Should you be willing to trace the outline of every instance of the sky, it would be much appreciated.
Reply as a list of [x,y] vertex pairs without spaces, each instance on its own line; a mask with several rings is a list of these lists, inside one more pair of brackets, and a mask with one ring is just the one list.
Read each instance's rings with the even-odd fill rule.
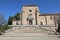
[[25,5],[31,5],[29,4],[33,5],[31,4],[35,5],[39,5],[38,6],[41,14],[47,13],[45,14],[50,13],[56,13],[60,12],[60,0],[0,0],[0,14],[4,14],[5,21],[6,20],[8,20],[9,16],[14,16],[17,12],[21,12],[22,6]]

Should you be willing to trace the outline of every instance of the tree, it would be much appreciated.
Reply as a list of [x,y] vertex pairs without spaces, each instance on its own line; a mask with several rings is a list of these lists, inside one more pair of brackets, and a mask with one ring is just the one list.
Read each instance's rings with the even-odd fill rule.
[[0,36],[2,34],[7,30],[11,28],[11,27],[8,26],[7,23],[4,18],[4,15],[0,14]]
[[10,16],[8,20],[8,25],[12,25],[13,17]]
[[20,20],[20,13],[16,13],[16,15],[14,16],[10,16],[8,20],[8,25],[12,25],[12,21],[15,20]]
[[18,13],[13,17],[17,20],[20,20],[20,13]]
[[0,23],[1,25],[5,24],[5,22],[4,15],[2,14],[0,14]]

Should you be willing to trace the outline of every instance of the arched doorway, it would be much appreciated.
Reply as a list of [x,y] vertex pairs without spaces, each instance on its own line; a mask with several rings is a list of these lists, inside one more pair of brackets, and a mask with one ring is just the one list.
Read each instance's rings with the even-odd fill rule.
[[33,24],[33,20],[29,20],[29,25],[32,25]]
[[57,32],[59,32],[60,34],[60,20],[58,20],[58,27]]

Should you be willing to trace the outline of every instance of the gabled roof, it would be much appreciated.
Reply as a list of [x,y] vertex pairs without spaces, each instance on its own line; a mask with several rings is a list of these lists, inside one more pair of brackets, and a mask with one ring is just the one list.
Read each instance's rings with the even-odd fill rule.
[[33,7],[32,6],[34,7],[39,5],[33,5],[29,4],[31,5],[22,5],[25,7],[31,7],[29,6]]
[[60,14],[41,14],[38,16],[47,16],[54,15],[52,16],[56,15],[59,15],[60,17]]

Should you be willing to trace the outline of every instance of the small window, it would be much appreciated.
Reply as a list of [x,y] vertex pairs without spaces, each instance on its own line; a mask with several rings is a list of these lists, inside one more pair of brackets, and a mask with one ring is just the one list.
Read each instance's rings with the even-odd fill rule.
[[18,25],[18,22],[16,22],[16,25]]
[[29,12],[32,12],[32,10],[29,10]]
[[40,25],[43,25],[43,22],[40,22]]
[[50,19],[52,19],[52,16],[50,16]]

